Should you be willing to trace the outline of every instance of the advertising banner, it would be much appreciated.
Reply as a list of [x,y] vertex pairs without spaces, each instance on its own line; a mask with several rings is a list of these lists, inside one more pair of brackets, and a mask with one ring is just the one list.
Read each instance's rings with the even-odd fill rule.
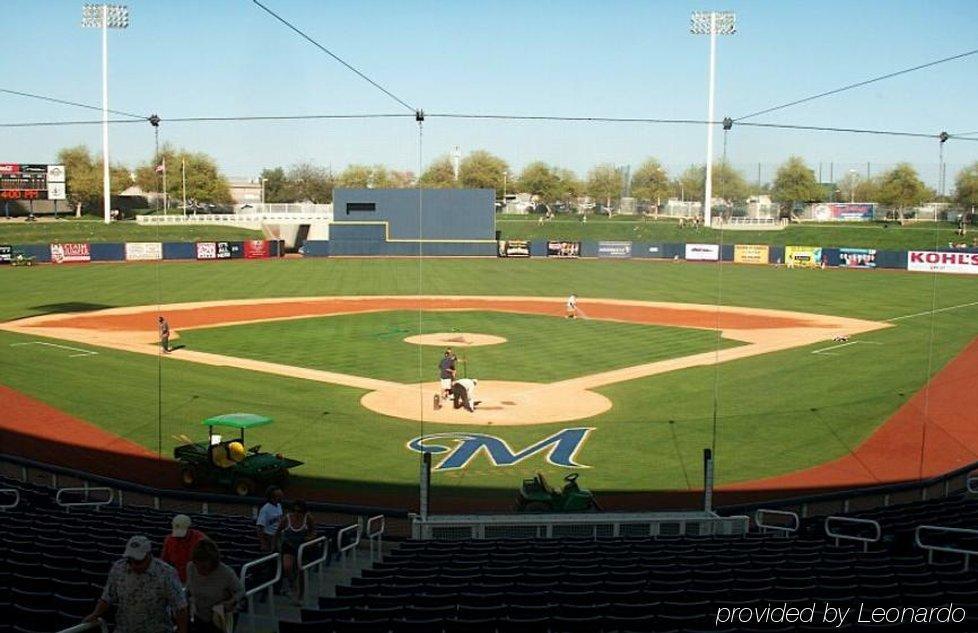
[[839,266],[850,268],[876,268],[876,249],[839,248]]
[[67,243],[65,244],[50,244],[51,259],[52,263],[72,263],[91,262],[91,257],[89,244],[85,243]]
[[196,258],[199,260],[208,260],[217,258],[217,245],[213,242],[200,242],[196,244]]
[[874,216],[874,211],[875,205],[872,203],[822,203],[813,205],[813,219],[820,221],[872,221]]
[[163,256],[163,248],[161,242],[127,242],[125,245],[125,257],[126,261],[149,261],[162,260]]
[[820,267],[822,262],[822,250],[820,247],[806,246],[785,246],[785,263],[789,268],[798,267]]
[[597,255],[600,258],[630,258],[632,254],[632,242],[626,241],[599,241]]
[[685,259],[693,261],[715,261],[719,260],[720,250],[719,245],[715,244],[691,244],[687,243],[685,246]]
[[6,264],[12,262],[12,246],[10,245],[0,244],[0,264]]
[[581,242],[548,241],[547,246],[547,256],[559,258],[576,258],[580,257]]
[[262,240],[248,240],[243,243],[243,254],[245,258],[253,259],[256,258],[266,258],[270,257],[270,246],[268,241]]
[[907,269],[911,271],[919,271],[964,274],[978,274],[978,253],[918,251],[909,251]]
[[770,248],[766,245],[742,245],[738,244],[734,246],[734,257],[733,261],[736,263],[759,264],[768,264],[770,260]]
[[530,242],[525,240],[502,240],[498,242],[498,257],[530,257]]
[[216,250],[216,259],[228,259],[232,258],[232,252],[231,243],[227,242],[215,242]]

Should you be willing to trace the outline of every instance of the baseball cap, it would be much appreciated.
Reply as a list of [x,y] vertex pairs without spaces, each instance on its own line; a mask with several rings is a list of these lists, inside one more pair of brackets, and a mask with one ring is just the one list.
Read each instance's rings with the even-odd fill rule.
[[175,515],[172,520],[172,534],[174,537],[181,538],[185,536],[191,524],[191,520],[189,516],[182,514]]
[[124,554],[124,558],[128,558],[136,560],[143,560],[151,553],[151,544],[148,538],[144,536],[138,535],[130,538],[126,546]]

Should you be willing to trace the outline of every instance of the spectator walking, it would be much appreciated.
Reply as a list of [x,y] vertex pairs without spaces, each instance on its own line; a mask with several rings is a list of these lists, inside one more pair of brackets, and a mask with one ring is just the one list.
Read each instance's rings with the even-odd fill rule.
[[206,537],[204,533],[191,527],[191,517],[180,513],[172,519],[172,531],[164,540],[161,556],[162,560],[175,568],[182,583],[187,583],[187,566],[190,561],[195,546]]
[[298,550],[301,545],[315,536],[315,525],[313,517],[308,511],[304,501],[298,500],[292,503],[288,512],[281,518],[278,530],[281,536],[283,576],[287,584],[292,586],[293,599],[301,603],[304,588],[302,584],[302,579],[298,569]]
[[283,515],[282,503],[283,495],[281,489],[276,486],[270,486],[266,491],[266,502],[260,509],[256,523],[261,552],[266,553],[271,553],[278,550],[278,530],[280,521]]
[[221,562],[219,548],[213,541],[205,538],[197,543],[192,552],[192,559],[187,568],[187,590],[192,606],[192,614],[191,633],[223,633],[234,630],[234,615],[245,596],[244,586],[233,570],[227,565]]
[[129,539],[122,558],[112,565],[101,597],[92,613],[84,618],[85,623],[96,621],[112,606],[116,607],[114,632],[119,633],[173,633],[175,625],[177,633],[188,633],[187,602],[176,571],[173,567],[153,557],[149,539],[144,536],[134,536]]

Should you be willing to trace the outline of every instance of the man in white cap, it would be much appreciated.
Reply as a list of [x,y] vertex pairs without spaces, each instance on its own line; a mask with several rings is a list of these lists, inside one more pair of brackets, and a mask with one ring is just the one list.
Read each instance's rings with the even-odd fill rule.
[[177,514],[172,520],[172,529],[171,534],[165,537],[161,555],[161,559],[175,568],[182,583],[186,583],[186,573],[187,565],[192,558],[192,552],[197,543],[207,537],[204,533],[191,527],[191,518],[183,514]]
[[479,403],[474,398],[475,388],[478,383],[477,379],[462,378],[453,383],[451,392],[453,397],[453,403],[454,409],[464,408],[470,412],[474,412],[475,408]]
[[96,621],[112,606],[116,606],[115,633],[172,633],[175,625],[177,633],[187,633],[188,621],[187,601],[176,572],[171,566],[153,557],[149,539],[144,536],[134,536],[129,539],[122,558],[111,566],[102,595],[92,613],[84,618],[85,623]]

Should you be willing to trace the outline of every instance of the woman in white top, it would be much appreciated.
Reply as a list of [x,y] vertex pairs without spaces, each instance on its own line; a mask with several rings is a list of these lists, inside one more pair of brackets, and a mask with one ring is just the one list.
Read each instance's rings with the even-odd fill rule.
[[290,509],[280,520],[278,530],[282,546],[282,559],[283,577],[297,589],[294,596],[297,601],[301,602],[303,592],[302,577],[298,572],[297,565],[298,550],[301,545],[315,536],[315,525],[313,517],[308,511],[304,501],[299,500],[292,503]]

